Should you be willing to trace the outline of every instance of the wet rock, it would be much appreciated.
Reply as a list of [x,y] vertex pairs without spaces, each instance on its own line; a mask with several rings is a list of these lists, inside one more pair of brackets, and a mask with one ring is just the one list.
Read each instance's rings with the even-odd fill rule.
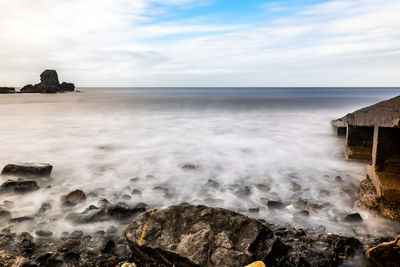
[[61,259],[57,258],[57,253],[56,253],[47,252],[42,254],[37,257],[36,262],[40,265],[38,266],[59,267],[63,266],[64,262]]
[[78,247],[81,245],[81,241],[78,239],[68,239],[66,240],[61,243],[61,247],[66,249],[70,249]]
[[11,212],[5,209],[0,207],[0,221],[10,220],[9,219],[11,218]]
[[132,195],[135,196],[141,196],[142,194],[143,193],[139,190],[135,189],[132,191]]
[[267,205],[269,209],[273,210],[280,209],[284,209],[286,206],[283,202],[270,200],[270,201],[267,202]]
[[34,219],[33,217],[27,216],[21,216],[23,217],[18,217],[10,219],[9,222],[12,223],[21,223],[29,221],[33,221]]
[[330,236],[329,234],[325,241],[330,245],[330,249],[336,253],[337,255],[345,257],[352,255],[355,253],[356,249],[359,249],[361,246],[361,242],[355,238],[351,237],[345,237],[332,234]]
[[340,183],[344,182],[343,181],[343,178],[342,180],[341,176],[336,176],[335,178],[335,182]]
[[83,232],[79,230],[77,230],[73,231],[70,235],[70,239],[79,239],[83,236]]
[[256,208],[249,208],[248,211],[250,213],[259,213],[259,208],[258,207]]
[[4,167],[1,174],[4,175],[16,175],[35,176],[49,176],[51,173],[53,166],[47,163],[20,163],[18,164],[9,164]]
[[35,234],[38,236],[43,237],[49,237],[53,235],[53,232],[44,230],[38,230],[36,232],[35,230]]
[[76,224],[84,224],[96,222],[104,221],[108,220],[108,217],[104,209],[88,209],[80,213],[72,213],[67,216],[66,219]]
[[101,199],[100,201],[99,199],[98,205],[100,206],[107,207],[109,205],[109,201],[106,199]]
[[139,181],[141,179],[138,177],[133,177],[135,178],[131,178],[129,181],[133,183],[135,183]]
[[113,205],[108,207],[107,209],[107,213],[112,219],[119,220],[123,220],[128,219],[134,216],[146,211],[146,209],[147,205],[143,203],[140,203],[133,207],[127,206],[129,205],[125,205],[121,204]]
[[190,163],[187,163],[183,165],[180,167],[184,170],[195,170],[196,168],[196,166],[195,165]]
[[14,206],[14,202],[12,201],[4,200],[3,205],[4,203],[4,206],[10,209],[12,209]]
[[257,183],[256,188],[261,191],[267,192],[271,190],[270,186],[263,184],[258,184]]
[[52,205],[48,203],[43,203],[40,208],[39,207],[38,213],[44,213],[52,209]]
[[71,192],[67,195],[62,198],[63,202],[63,205],[66,206],[76,205],[85,201],[86,201],[86,197],[85,193],[81,190],[78,189]]
[[121,199],[128,200],[132,199],[133,198],[129,195],[127,194],[123,194],[125,195],[122,195]]
[[67,252],[63,254],[63,257],[65,261],[71,263],[71,262],[75,262],[79,261],[80,257],[80,254],[74,251],[67,251]]
[[305,210],[303,210],[299,212],[296,214],[303,217],[309,217],[309,211]]
[[251,195],[251,191],[250,187],[246,186],[239,188],[239,190],[235,192],[235,195],[239,197],[247,197]]
[[319,193],[319,198],[325,198],[329,197],[330,194],[329,191],[325,190],[320,190]]
[[111,225],[112,226],[110,226],[106,229],[106,233],[109,234],[114,234],[118,231],[117,228]]
[[25,193],[35,191],[39,189],[39,187],[35,181],[13,181],[9,180],[1,185],[0,188],[0,192],[6,192]]
[[352,213],[354,214],[349,214],[344,217],[344,221],[346,222],[353,223],[359,223],[363,222],[363,220],[359,213]]
[[110,240],[107,240],[109,241],[105,242],[100,250],[103,254],[114,254],[115,249],[115,245],[114,241]]
[[370,248],[365,252],[365,256],[368,261],[375,266],[399,266],[400,260],[400,234],[394,241],[390,242],[385,242],[378,245]]
[[299,199],[301,200],[297,200],[293,205],[296,209],[305,209],[306,205],[307,205],[307,201],[305,200]]
[[[228,210],[201,206],[180,205],[170,207],[166,210],[158,211],[154,213],[150,212],[140,215],[126,230],[126,236],[133,254],[143,260],[167,265],[186,266],[243,266],[250,263],[255,259],[264,261],[268,265],[277,264],[286,253],[288,249],[273,233],[271,229],[255,220]],[[148,227],[144,235],[142,247],[139,243],[144,226],[149,220]]]
[[306,234],[304,230],[302,229],[298,229],[294,231],[294,236],[297,237],[306,236]]
[[290,188],[291,190],[297,192],[295,191],[300,191],[302,188],[300,184],[299,186],[299,184],[295,182],[291,182],[290,184]]
[[207,183],[205,185],[208,187],[215,188],[219,188],[220,185],[219,182],[215,181],[217,180],[212,179],[208,179]]

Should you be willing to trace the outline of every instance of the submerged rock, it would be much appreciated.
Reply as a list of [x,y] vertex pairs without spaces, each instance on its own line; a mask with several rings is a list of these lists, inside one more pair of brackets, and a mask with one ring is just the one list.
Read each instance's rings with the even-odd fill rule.
[[[126,236],[133,254],[144,260],[170,266],[174,264],[178,266],[243,266],[257,260],[261,260],[269,266],[276,264],[285,256],[288,249],[273,233],[271,229],[256,220],[228,210],[203,206],[180,205],[170,207],[164,210],[142,214],[126,229]],[[147,225],[144,236],[142,245],[140,244],[144,226]]]
[[39,189],[39,187],[35,181],[13,181],[9,180],[1,185],[0,188],[0,192],[9,192],[22,193],[31,192]]
[[282,209],[286,207],[286,206],[283,202],[277,201],[273,201],[271,200],[267,202],[267,205],[269,209],[273,210],[278,209]]
[[354,214],[349,214],[344,217],[344,221],[346,222],[353,223],[359,223],[363,222],[363,220],[359,213],[352,213]]
[[19,175],[38,176],[49,176],[51,173],[53,166],[47,163],[19,163],[17,164],[7,164],[3,169],[1,174],[4,175]]

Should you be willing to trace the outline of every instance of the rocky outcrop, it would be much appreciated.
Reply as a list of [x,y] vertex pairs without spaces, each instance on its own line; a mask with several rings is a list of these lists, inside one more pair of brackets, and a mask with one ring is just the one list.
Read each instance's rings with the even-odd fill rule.
[[378,266],[382,267],[387,266],[400,266],[400,234],[395,241],[382,243],[374,247],[368,249],[365,254],[367,260],[374,266]]
[[0,94],[6,94],[15,93],[15,88],[9,87],[0,87]]
[[2,171],[1,175],[15,175],[34,176],[49,176],[51,173],[53,166],[47,163],[19,163],[17,164],[9,164],[4,167]]
[[276,266],[284,256],[285,258],[288,248],[274,234],[271,229],[256,220],[228,210],[203,206],[180,205],[170,207],[164,210],[153,212],[148,212],[141,215],[127,228],[125,234],[133,254],[139,258],[168,266],[174,265],[179,266],[244,266],[259,259],[269,266]]
[[75,88],[74,84],[70,83],[63,82],[61,85],[59,82],[58,75],[56,71],[54,70],[45,70],[40,76],[41,82],[38,84],[32,85],[30,84],[23,87],[20,91],[22,93],[55,93],[69,91],[73,91],[76,89]]
[[9,180],[1,185],[0,188],[0,193],[8,192],[23,193],[35,191],[39,189],[39,187],[35,181],[13,181]]

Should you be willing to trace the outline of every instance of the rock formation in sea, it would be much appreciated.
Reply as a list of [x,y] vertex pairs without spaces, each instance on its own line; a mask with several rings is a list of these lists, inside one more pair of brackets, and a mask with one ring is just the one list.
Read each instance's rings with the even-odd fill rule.
[[0,94],[6,94],[15,93],[15,88],[9,87],[0,87]]
[[40,78],[41,82],[38,84],[33,85],[29,84],[23,87],[20,91],[22,93],[54,93],[70,91],[74,91],[76,89],[75,88],[74,84],[70,83],[64,82],[60,84],[57,72],[54,70],[45,70],[45,71],[41,73]]

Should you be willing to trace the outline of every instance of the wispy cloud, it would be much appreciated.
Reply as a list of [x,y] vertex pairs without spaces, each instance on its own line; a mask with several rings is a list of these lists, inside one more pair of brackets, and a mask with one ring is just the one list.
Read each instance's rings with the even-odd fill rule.
[[[0,72],[0,82],[6,85],[22,85],[26,82],[36,82],[38,72],[45,68],[57,68],[64,80],[71,80],[82,86],[345,86],[394,86],[400,84],[400,21],[397,14],[400,6],[399,0],[336,0],[323,3],[298,6],[290,12],[272,20],[268,8],[260,9],[258,20],[238,23],[210,22],[207,14],[187,17],[169,16],[178,9],[196,9],[201,1],[183,0],[81,0],[14,0],[0,2]],[[276,3],[268,5],[279,11],[289,6]],[[210,0],[201,5],[212,5]]]

